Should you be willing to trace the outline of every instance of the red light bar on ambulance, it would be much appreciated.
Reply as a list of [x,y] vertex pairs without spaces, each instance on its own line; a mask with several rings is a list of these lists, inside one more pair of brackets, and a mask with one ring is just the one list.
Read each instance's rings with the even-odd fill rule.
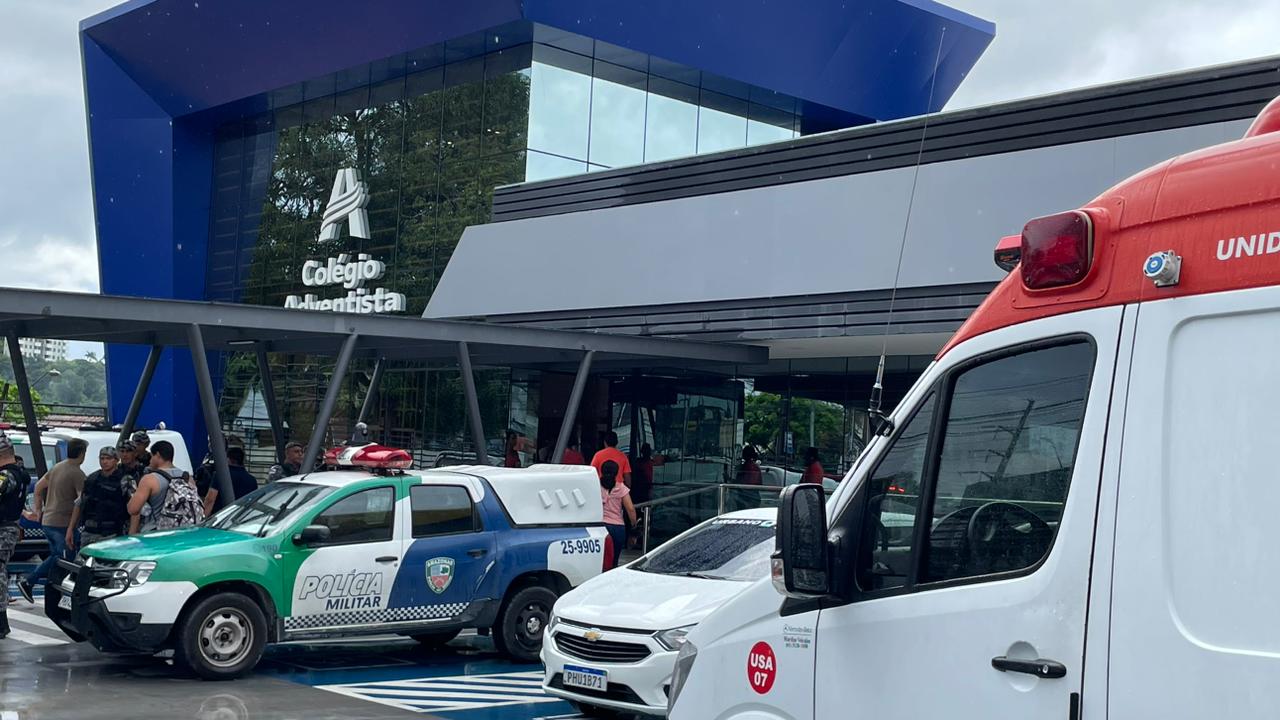
[[1091,268],[1093,256],[1093,227],[1089,216],[1081,211],[1072,211],[1030,220],[1024,228],[1021,237],[1020,267],[1024,286],[1031,291],[1071,286],[1083,281]]
[[333,448],[326,452],[324,460],[325,465],[341,467],[354,467],[372,469],[401,470],[408,469],[412,466],[412,456],[405,450],[373,444],[358,446]]

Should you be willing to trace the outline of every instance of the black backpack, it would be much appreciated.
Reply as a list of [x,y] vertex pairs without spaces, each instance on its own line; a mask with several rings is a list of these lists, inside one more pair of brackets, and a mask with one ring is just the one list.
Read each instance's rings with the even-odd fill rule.
[[105,475],[99,471],[94,473],[86,483],[84,491],[83,520],[86,531],[98,534],[109,534],[119,533],[129,516],[127,506],[128,500],[123,483],[123,474]]

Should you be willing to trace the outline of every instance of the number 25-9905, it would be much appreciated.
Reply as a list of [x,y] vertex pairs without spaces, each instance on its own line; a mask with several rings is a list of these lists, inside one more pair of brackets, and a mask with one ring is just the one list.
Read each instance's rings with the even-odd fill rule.
[[567,540],[560,540],[561,554],[597,554],[603,552],[602,542],[600,539],[590,538],[585,539]]

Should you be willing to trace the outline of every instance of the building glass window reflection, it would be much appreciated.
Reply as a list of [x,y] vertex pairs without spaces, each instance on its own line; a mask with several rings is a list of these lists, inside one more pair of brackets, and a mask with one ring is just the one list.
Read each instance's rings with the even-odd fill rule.
[[590,145],[588,159],[591,164],[608,167],[616,167],[638,164],[644,162],[646,97],[646,73],[607,63],[596,62],[592,94]]
[[699,109],[697,153],[703,154],[744,147],[747,143],[747,101],[725,95],[703,90],[701,97],[701,105]]
[[[539,48],[531,73],[531,93],[529,109],[529,149],[569,158],[587,160],[590,126],[592,81],[590,73],[591,60],[566,52]],[[558,64],[541,61],[544,57]]]
[[652,162],[691,156],[697,153],[698,125],[697,89],[662,78],[650,77],[647,107],[645,142],[645,162]]

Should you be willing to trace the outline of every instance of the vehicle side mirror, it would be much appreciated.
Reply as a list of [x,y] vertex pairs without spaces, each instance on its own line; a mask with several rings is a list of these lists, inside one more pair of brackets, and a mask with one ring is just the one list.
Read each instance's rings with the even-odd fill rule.
[[826,495],[821,484],[801,483],[784,488],[780,499],[775,551],[771,558],[771,572],[774,585],[779,592],[790,597],[803,598],[824,596],[830,594],[830,550],[827,538]]
[[322,525],[307,525],[301,532],[294,534],[292,539],[295,545],[306,546],[318,545],[327,542],[330,538],[330,531],[329,527]]

